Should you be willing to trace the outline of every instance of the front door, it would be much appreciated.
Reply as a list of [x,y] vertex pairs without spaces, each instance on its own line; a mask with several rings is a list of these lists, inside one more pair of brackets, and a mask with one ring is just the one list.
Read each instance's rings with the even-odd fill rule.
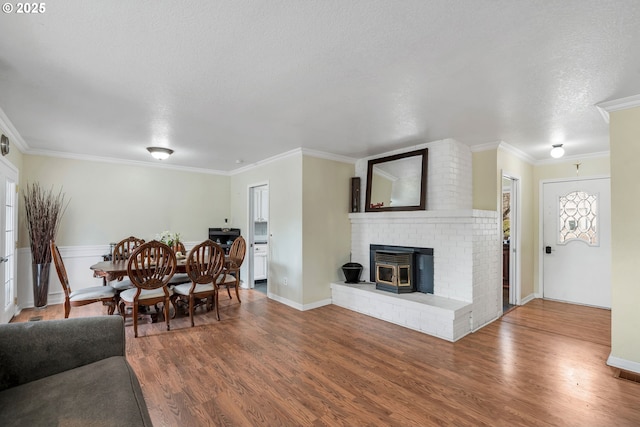
[[599,178],[556,182],[543,183],[543,242],[541,255],[543,264],[543,298],[606,308],[611,308],[611,203],[609,178]]
[[0,323],[8,323],[15,314],[17,310],[16,299],[17,294],[16,289],[15,274],[16,266],[15,251],[17,238],[16,227],[17,229],[17,196],[16,192],[17,172],[3,161],[0,161],[0,200],[4,200],[4,207],[0,208],[0,221],[3,225],[3,231],[0,240],[0,288],[0,314]]

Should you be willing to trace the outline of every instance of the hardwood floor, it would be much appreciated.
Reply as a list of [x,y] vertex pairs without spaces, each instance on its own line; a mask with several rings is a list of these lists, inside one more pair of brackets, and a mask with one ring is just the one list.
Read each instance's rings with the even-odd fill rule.
[[[361,425],[402,426],[410,425],[505,426],[640,426],[640,383],[614,378],[615,370],[604,364],[610,352],[610,311],[541,300],[537,300],[509,312],[506,316],[454,344],[331,305],[303,313],[266,298],[262,292],[242,290],[242,304],[221,294],[220,323],[211,312],[198,311],[195,317],[196,327],[190,328],[188,316],[179,316],[171,321],[171,332],[165,331],[163,323],[139,325],[140,338],[134,339],[131,326],[126,329],[128,359],[138,376],[155,426],[258,425],[310,426]],[[26,321],[35,314],[47,319],[63,317],[62,306],[52,306],[38,312],[24,310],[15,321]],[[106,309],[97,304],[72,309],[71,318],[106,313]]]

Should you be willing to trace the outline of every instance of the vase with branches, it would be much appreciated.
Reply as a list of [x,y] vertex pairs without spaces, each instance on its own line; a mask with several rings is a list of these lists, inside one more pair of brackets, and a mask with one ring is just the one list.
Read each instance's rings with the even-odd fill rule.
[[30,245],[32,257],[33,286],[34,296],[34,306],[41,308],[47,305],[50,264],[52,257],[50,250],[50,241],[55,239],[58,230],[64,213],[68,205],[65,201],[65,195],[61,190],[56,194],[52,189],[46,190],[37,183],[27,184],[23,193],[26,215],[26,224],[30,240]]

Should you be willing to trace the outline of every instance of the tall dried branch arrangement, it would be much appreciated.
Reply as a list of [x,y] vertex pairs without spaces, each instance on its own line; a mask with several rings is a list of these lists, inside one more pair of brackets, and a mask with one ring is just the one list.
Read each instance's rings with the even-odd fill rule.
[[32,260],[34,264],[42,264],[51,262],[50,241],[55,239],[62,217],[68,205],[68,201],[65,205],[65,197],[61,189],[56,196],[51,188],[46,192],[37,182],[31,185],[27,184],[23,194],[26,213],[28,233],[29,233],[32,256]]

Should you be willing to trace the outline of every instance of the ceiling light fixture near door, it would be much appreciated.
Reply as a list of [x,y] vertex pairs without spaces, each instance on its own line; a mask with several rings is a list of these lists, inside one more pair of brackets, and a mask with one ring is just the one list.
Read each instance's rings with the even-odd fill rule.
[[551,157],[556,158],[560,158],[564,155],[565,151],[563,147],[563,144],[554,144],[552,149],[550,153]]
[[147,149],[151,155],[155,158],[159,160],[163,160],[168,158],[173,152],[173,150],[167,148],[161,147],[147,147]]

